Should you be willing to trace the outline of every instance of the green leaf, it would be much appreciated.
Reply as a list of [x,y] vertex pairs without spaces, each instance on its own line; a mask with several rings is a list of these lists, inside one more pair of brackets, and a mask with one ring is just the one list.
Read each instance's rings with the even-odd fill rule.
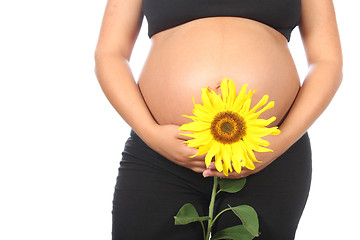
[[199,216],[195,208],[192,204],[188,203],[184,205],[183,206],[180,210],[179,210],[177,214],[174,218],[175,218],[175,225],[184,225],[192,222],[201,221],[199,222],[205,221],[210,219],[210,217],[209,216],[199,217]]
[[229,206],[234,213],[239,217],[242,222],[244,227],[249,231],[252,236],[259,236],[259,231],[258,233],[259,227],[258,216],[255,210],[251,206],[247,205],[239,205],[241,206],[233,207],[235,208]]
[[238,225],[236,226],[230,227],[222,230],[214,234],[215,235],[211,237],[211,240],[223,239],[242,240],[251,240],[255,237],[242,225]]
[[230,193],[235,193],[241,190],[244,186],[246,182],[246,178],[234,179],[219,178],[219,181],[218,181],[220,188],[221,191],[224,191]]

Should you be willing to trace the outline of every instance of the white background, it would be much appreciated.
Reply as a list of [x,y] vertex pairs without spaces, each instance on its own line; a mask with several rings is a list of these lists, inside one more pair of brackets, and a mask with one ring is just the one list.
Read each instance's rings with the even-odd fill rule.
[[[65,0],[61,1],[30,0],[1,1],[0,9],[0,161],[0,239],[8,240],[19,239],[55,240],[110,239],[111,231],[111,214],[113,191],[122,150],[130,129],[109,103],[101,90],[94,73],[94,54],[106,1]],[[309,131],[313,149],[313,178],[309,199],[298,228],[296,240],[323,239],[356,239],[358,227],[357,218],[360,199],[358,192],[360,159],[358,151],[359,120],[357,112],[360,87],[358,73],[360,66],[358,59],[360,36],[357,32],[359,8],[349,1],[335,0],[335,5],[344,55],[344,81],[332,103]],[[150,46],[147,34],[147,23],[145,19],[130,62],[135,79],[138,77]],[[299,33],[297,27],[293,32],[289,46],[295,60],[301,79],[307,74],[307,65]]]

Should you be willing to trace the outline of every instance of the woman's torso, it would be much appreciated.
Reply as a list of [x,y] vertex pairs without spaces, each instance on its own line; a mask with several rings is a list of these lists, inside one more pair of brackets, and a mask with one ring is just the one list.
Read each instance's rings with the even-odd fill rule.
[[268,94],[271,100],[275,100],[275,107],[262,114],[259,118],[268,118],[275,115],[278,119],[269,126],[278,125],[287,113],[295,98],[300,86],[300,82],[296,68],[288,47],[287,40],[281,33],[269,26],[254,20],[238,17],[228,17],[217,16],[197,19],[160,32],[152,36],[152,45],[142,71],[139,77],[138,84],[144,99],[155,120],[161,125],[168,124],[175,124],[180,125],[192,121],[182,116],[183,114],[192,115],[193,104],[192,97],[195,97],[195,103],[201,103],[201,88],[208,86],[221,95],[220,82],[224,77],[232,79],[235,83],[238,94],[242,84],[249,84],[248,89],[257,90],[253,97],[252,106],[258,102],[264,94]]

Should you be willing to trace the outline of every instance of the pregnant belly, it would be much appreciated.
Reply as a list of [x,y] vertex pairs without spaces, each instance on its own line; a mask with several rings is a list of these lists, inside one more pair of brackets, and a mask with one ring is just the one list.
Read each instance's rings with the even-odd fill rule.
[[243,84],[249,84],[248,89],[258,90],[253,96],[252,107],[266,94],[269,95],[269,100],[275,101],[275,107],[261,114],[259,118],[268,118],[274,115],[277,119],[270,126],[278,125],[285,116],[292,104],[299,89],[299,78],[285,38],[275,30],[261,23],[246,19],[230,17],[216,17],[195,20],[190,22],[154,35],[152,39],[153,43],[138,82],[139,87],[146,103],[155,120],[161,125],[168,124],[175,124],[180,125],[192,121],[182,116],[183,114],[192,115],[193,103],[192,98],[195,97],[195,103],[201,103],[201,88],[208,86],[216,92],[221,95],[220,83],[224,77],[232,79],[235,84],[238,94]]

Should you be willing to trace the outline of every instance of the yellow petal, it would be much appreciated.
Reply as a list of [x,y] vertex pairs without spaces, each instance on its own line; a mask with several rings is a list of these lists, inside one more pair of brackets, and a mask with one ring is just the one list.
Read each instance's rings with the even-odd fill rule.
[[206,144],[208,145],[200,146],[199,147],[197,154],[198,155],[202,155],[208,152],[211,146],[210,144]]
[[231,165],[229,165],[223,161],[223,172],[225,176],[228,176],[229,169],[231,169]]
[[238,155],[233,155],[232,159],[231,163],[232,161],[232,165],[234,168],[235,172],[240,173],[241,171],[241,165],[240,156]]
[[195,132],[204,131],[210,129],[211,123],[207,122],[199,121],[195,121],[181,125],[179,129],[183,131],[188,131]]
[[215,159],[215,166],[217,170],[217,171],[222,172],[223,170],[223,165],[221,157],[221,154],[217,153],[219,154],[216,154]]
[[264,95],[260,101],[248,112],[253,113],[257,110],[257,109],[265,105],[269,98],[269,96],[268,95]]
[[228,144],[223,144],[222,155],[225,166],[231,171],[229,172],[232,172],[231,161],[232,154],[231,150],[231,146]]
[[249,97],[244,103],[242,108],[239,113],[241,116],[246,115],[249,110],[251,104],[251,100]]
[[194,96],[193,98],[193,103],[194,105],[193,114],[199,118],[199,120],[208,121],[212,119],[213,113],[211,110],[206,109],[203,105],[195,103]]
[[269,128],[265,127],[261,127],[247,126],[247,127],[246,131],[247,135],[255,137],[263,137],[269,135],[276,135],[280,133],[277,127],[273,127]]
[[184,133],[179,133],[179,135],[181,135],[190,137],[194,138],[193,135],[193,133],[188,133],[190,134]]
[[232,151],[232,165],[237,173],[240,173],[241,171],[241,166],[240,161],[241,163],[243,156],[242,158],[241,148],[240,144],[233,144],[231,145]]
[[222,166],[223,170],[222,170],[225,176],[229,176],[228,175],[229,166],[225,163],[223,155],[224,149],[224,144],[220,144],[220,150],[219,152],[220,158],[222,161]]
[[196,116],[182,115],[184,117],[192,119],[193,121],[197,120],[197,117]]
[[227,105],[228,99],[228,85],[227,78],[223,78],[220,86],[221,88],[223,103],[224,101],[225,105]]
[[253,162],[247,157],[245,157],[245,167],[251,170],[254,170],[255,168],[255,166]]
[[[252,150],[247,149],[244,145],[241,145],[242,149],[244,155],[245,167],[251,170],[254,170],[255,169],[255,165],[254,165],[252,160],[252,156],[248,156],[251,154],[248,152],[252,152],[253,154]],[[255,156],[254,157],[255,159]]]
[[193,100],[194,108],[197,109],[201,110],[205,112],[206,112],[206,108],[202,105],[200,104],[196,104],[195,101],[195,97],[193,97],[192,100]]
[[234,169],[237,173],[240,173],[242,169],[242,167],[240,163],[241,162],[237,160],[233,160],[232,163],[232,165]]
[[229,108],[232,107],[233,104],[236,98],[236,89],[234,81],[231,79],[229,79],[229,81],[228,85],[229,91],[228,102]]
[[213,120],[213,118],[215,114],[214,112],[207,112],[202,109],[196,108],[194,108],[192,112],[193,112],[193,114],[198,118],[195,120],[206,122],[212,122]]
[[260,146],[255,143],[257,142],[252,142],[252,138],[247,138],[245,139],[244,137],[244,142],[249,150],[253,150],[259,152],[272,152],[273,150],[263,147]]
[[205,107],[207,111],[211,113],[214,111],[213,105],[212,104],[208,96],[208,88],[206,87],[207,88],[202,88],[201,91],[202,91],[201,98],[203,103],[204,109]]
[[232,109],[233,111],[238,112],[239,112],[241,108],[242,108],[244,103],[247,98],[246,97],[246,89],[248,85],[249,84],[244,84],[241,89],[233,104]]
[[190,147],[194,147],[194,148],[205,145],[210,144],[210,142],[211,142],[213,138],[212,137],[208,137],[206,138],[199,138],[191,139],[184,142]]
[[208,152],[211,146],[210,144],[205,144],[207,145],[199,146],[198,149],[197,153],[191,156],[188,157],[192,158],[196,156],[202,155]]
[[209,88],[210,89],[209,96],[210,99],[212,103],[214,108],[215,108],[217,112],[225,111],[226,109],[225,103],[224,103],[219,94],[218,94],[211,89]]
[[211,143],[211,147],[205,158],[205,162],[206,166],[209,166],[211,162],[213,157],[219,152],[220,148],[220,143],[216,142],[218,141],[213,140]]
[[266,147],[256,146],[256,149],[255,147],[254,151],[261,152],[273,152],[273,150],[272,149],[264,148]]
[[[211,119],[216,113],[216,109],[213,108],[212,104],[208,104],[210,103],[208,101],[206,107],[205,105],[197,104],[194,102],[194,106],[193,113],[194,115],[199,116],[206,115],[206,119]],[[207,93],[203,93],[202,96],[203,97],[204,95],[205,102],[207,101],[206,98]],[[194,101],[194,97],[193,100]]]
[[248,97],[251,98],[252,98],[253,95],[257,90],[252,91],[250,90],[249,89]]
[[189,147],[198,147],[204,145],[209,144],[213,138],[213,137],[210,132],[210,130],[205,130],[207,131],[200,132],[196,132],[192,134],[182,133],[178,133],[181,135],[192,137],[194,139],[191,139],[184,142],[187,143]]
[[[241,154],[241,142],[239,141],[240,142],[236,142],[231,145],[232,153],[232,154],[237,156]],[[239,159],[241,160],[241,155]]]
[[244,120],[247,122],[247,126],[250,127],[254,126],[257,127],[264,127],[268,125],[277,119],[275,118],[277,117],[272,117],[266,120],[267,119],[260,119],[254,118],[256,119],[251,118],[251,114],[244,116]]
[[279,127],[274,127],[272,128],[273,132],[271,133],[269,134],[271,135],[277,135],[281,133],[281,131],[277,128]]
[[223,172],[225,176],[228,176],[228,168],[225,164],[224,162],[223,167]]
[[274,127],[268,128],[267,127],[268,131],[268,135],[276,135],[280,134],[281,131],[279,130],[277,126]]
[[246,142],[243,142],[243,146],[242,146],[245,152],[251,161],[256,162],[262,162],[257,160],[253,151],[247,144]]
[[247,135],[243,137],[243,141],[247,143],[252,147],[256,145],[259,145],[265,141],[258,136],[253,135],[255,134],[247,134]]
[[262,109],[255,113],[256,118],[257,117],[262,113],[267,110],[272,108],[273,106],[274,108],[274,103],[275,105],[274,101],[269,102],[265,107],[262,108]]

